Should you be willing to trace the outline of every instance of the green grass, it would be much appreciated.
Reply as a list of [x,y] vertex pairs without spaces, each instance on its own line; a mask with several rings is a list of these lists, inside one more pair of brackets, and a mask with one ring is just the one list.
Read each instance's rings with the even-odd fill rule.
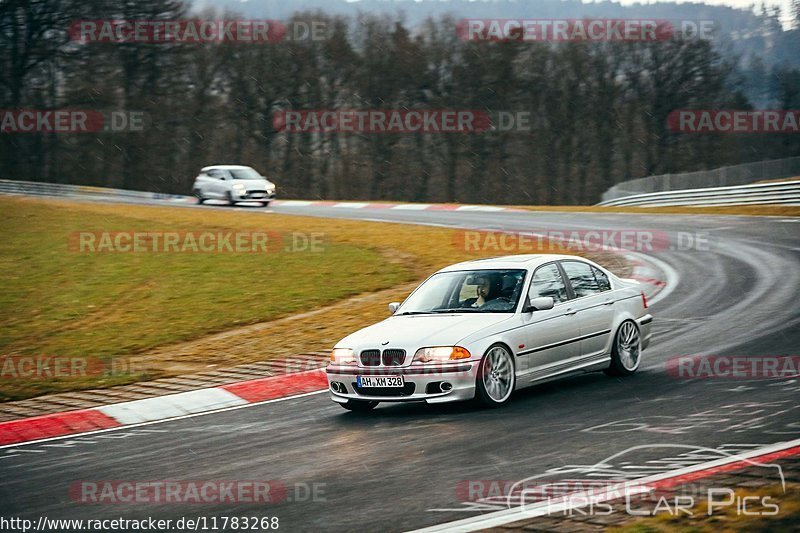
[[[193,221],[169,221],[101,212],[78,206],[67,207],[0,197],[0,356],[41,354],[109,359],[251,323],[265,321],[332,302],[352,295],[384,288],[414,278],[406,267],[384,262],[380,250],[348,243],[327,241],[322,252],[224,253],[80,253],[67,247],[72,231],[172,231],[237,230],[236,219],[231,217],[230,224],[204,223],[202,211],[196,214]],[[0,381],[0,398],[17,386],[12,382]],[[268,231],[270,218],[265,216],[257,220],[263,231]],[[123,375],[118,381],[130,381]]]

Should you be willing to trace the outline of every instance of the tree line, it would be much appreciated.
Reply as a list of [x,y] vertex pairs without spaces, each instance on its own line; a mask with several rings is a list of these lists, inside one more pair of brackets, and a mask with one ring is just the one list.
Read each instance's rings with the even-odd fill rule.
[[[678,37],[656,42],[466,42],[457,35],[458,16],[439,16],[409,28],[401,15],[330,16],[322,12],[300,12],[284,23],[324,27],[324,39],[286,39],[271,43],[77,42],[69,33],[70,26],[80,20],[137,20],[236,19],[236,13],[192,12],[179,0],[12,0],[0,3],[0,109],[134,111],[145,116],[140,131],[0,133],[0,177],[188,194],[200,167],[217,163],[251,165],[277,183],[279,197],[524,204],[592,204],[614,183],[648,175],[696,170],[743,162],[799,155],[797,134],[687,134],[668,129],[668,116],[675,109],[751,109],[743,73],[734,62],[724,59],[711,40]],[[502,112],[526,113],[530,123],[524,130],[496,128],[474,133],[286,132],[277,127],[275,117],[287,111],[337,110],[478,110],[496,118]],[[800,108],[800,70],[778,66],[762,73],[773,109]]]

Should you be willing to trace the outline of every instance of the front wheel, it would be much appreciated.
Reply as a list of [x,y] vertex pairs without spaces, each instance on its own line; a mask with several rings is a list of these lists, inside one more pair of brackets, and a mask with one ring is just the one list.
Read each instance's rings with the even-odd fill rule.
[[365,412],[370,411],[378,405],[378,401],[349,400],[348,400],[346,403],[339,404],[345,409],[356,412]]
[[484,356],[478,368],[478,374],[476,383],[477,389],[476,398],[484,405],[490,407],[498,407],[508,402],[514,389],[516,378],[513,357],[506,347],[498,344],[491,347]]
[[268,207],[270,203],[269,201],[263,201],[265,202],[261,202],[262,207]]
[[620,326],[618,330],[612,347],[611,358],[611,363],[609,367],[605,372],[610,375],[619,376],[623,376],[633,374],[639,367],[641,356],[641,342],[639,330],[636,324],[631,320],[626,320]]
[[233,197],[231,192],[229,190],[227,193],[227,199],[228,203],[232,206],[236,205],[236,202]]
[[202,205],[205,201],[205,199],[202,194],[202,193],[199,189],[195,189],[194,191],[194,195],[197,199],[198,200],[198,204]]

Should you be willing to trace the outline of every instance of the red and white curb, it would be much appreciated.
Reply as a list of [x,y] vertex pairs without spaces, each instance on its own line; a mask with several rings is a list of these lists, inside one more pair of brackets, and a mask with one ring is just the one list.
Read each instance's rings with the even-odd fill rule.
[[0,447],[66,436],[71,436],[126,426],[171,419],[232,408],[320,391],[327,389],[327,380],[324,368],[309,371],[268,377],[151,398],[106,405],[87,409],[69,411],[21,419],[0,423]]
[[680,277],[677,271],[667,263],[650,255],[629,252],[622,254],[632,267],[633,271],[630,277],[640,283],[650,305],[654,304],[663,299],[677,287]]
[[626,494],[633,495],[683,484],[725,472],[733,471],[751,466],[775,466],[766,463],[782,458],[800,455],[800,439],[777,444],[699,464],[614,485],[609,488],[588,491],[578,494],[571,494],[552,501],[543,501],[522,507],[514,507],[416,530],[411,533],[459,532],[463,533],[498,527],[518,521],[555,514],[586,506],[588,501],[595,503],[618,500]]

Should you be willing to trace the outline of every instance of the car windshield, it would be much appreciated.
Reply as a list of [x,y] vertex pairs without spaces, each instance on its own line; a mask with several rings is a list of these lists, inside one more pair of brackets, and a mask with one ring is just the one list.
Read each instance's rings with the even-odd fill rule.
[[249,180],[264,179],[258,172],[250,168],[246,169],[229,169],[228,171],[233,177],[233,179],[240,180]]
[[477,270],[446,272],[435,274],[422,284],[403,304],[395,315],[429,314],[463,312],[479,313],[483,312],[502,313],[512,313],[516,309],[525,275],[525,270],[513,269],[515,270]]

